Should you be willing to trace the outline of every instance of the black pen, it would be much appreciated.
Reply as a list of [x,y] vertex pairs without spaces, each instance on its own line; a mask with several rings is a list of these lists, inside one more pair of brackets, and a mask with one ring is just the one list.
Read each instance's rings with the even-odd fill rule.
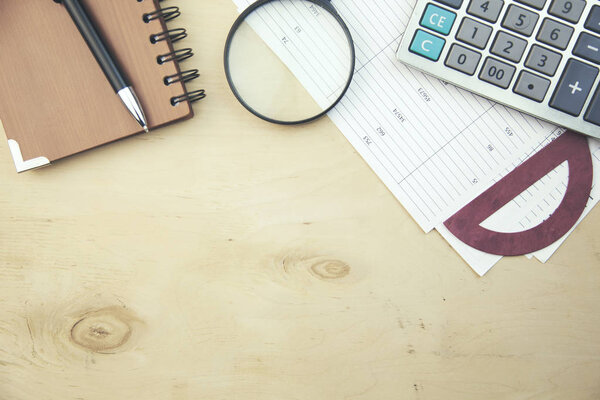
[[132,87],[127,83],[115,61],[108,51],[105,45],[79,0],[53,0],[57,3],[63,3],[71,17],[103,71],[111,85],[129,111],[135,119],[143,128],[146,133],[148,129],[147,121],[142,108],[136,95]]

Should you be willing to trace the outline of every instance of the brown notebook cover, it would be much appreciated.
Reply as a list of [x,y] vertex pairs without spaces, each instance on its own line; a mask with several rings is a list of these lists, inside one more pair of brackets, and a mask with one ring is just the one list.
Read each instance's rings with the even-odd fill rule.
[[[59,159],[124,137],[143,132],[141,128],[128,112],[106,78],[64,7],[51,0],[0,0],[0,119],[4,127],[18,172],[47,164]],[[186,89],[181,81],[165,86],[164,77],[181,73],[176,62],[157,63],[157,57],[174,51],[168,39],[151,44],[150,36],[166,31],[165,21],[159,18],[146,23],[143,19],[144,14],[156,12],[159,7],[157,0],[81,0],[138,96],[151,129],[179,120],[192,117],[192,106],[186,101],[173,106],[170,99],[184,94]]]

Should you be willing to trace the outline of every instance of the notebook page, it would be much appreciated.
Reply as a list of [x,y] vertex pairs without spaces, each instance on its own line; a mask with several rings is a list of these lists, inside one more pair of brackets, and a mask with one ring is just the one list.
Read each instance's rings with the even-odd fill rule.
[[[395,59],[395,52],[415,2],[403,0],[381,0],[364,2],[357,0],[334,0],[333,4],[352,32],[357,52],[357,64],[354,80],[345,97],[329,115],[336,125],[424,230],[429,231],[453,214],[465,204],[488,187],[492,179],[534,148],[547,136],[558,131],[556,127],[521,114],[406,67]],[[286,42],[319,41],[310,37],[307,30],[295,31],[298,21],[289,18],[290,13],[265,14],[262,20],[272,26],[278,26],[285,31]],[[260,32],[261,36],[279,55],[293,51],[292,46],[280,46],[281,37]],[[308,91],[318,99],[321,88],[311,80],[302,80],[301,74],[296,74]],[[234,0],[241,11],[252,2],[246,0]],[[299,67],[292,62],[286,64],[294,73]]]

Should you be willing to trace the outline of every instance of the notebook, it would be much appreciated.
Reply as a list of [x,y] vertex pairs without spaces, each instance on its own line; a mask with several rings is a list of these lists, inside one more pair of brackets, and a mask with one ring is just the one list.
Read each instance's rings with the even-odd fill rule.
[[[64,7],[50,0],[1,0],[0,5],[0,116],[18,172],[46,165],[54,161],[109,142],[142,132],[140,125],[134,120],[113,90]],[[150,129],[192,117],[193,113],[190,102],[204,97],[204,91],[186,92],[185,82],[198,76],[197,70],[181,71],[178,62],[192,55],[191,49],[173,50],[171,39],[176,40],[185,37],[184,29],[168,30],[165,22],[179,16],[179,9],[173,6],[160,8],[157,0],[81,0],[83,4],[138,96],[147,118]]]

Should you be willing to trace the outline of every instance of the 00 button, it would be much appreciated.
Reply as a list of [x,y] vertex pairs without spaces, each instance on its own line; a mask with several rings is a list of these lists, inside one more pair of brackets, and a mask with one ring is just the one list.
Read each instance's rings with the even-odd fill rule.
[[509,87],[516,70],[516,68],[510,65],[490,57],[488,57],[479,75],[479,78],[484,81],[505,89]]

